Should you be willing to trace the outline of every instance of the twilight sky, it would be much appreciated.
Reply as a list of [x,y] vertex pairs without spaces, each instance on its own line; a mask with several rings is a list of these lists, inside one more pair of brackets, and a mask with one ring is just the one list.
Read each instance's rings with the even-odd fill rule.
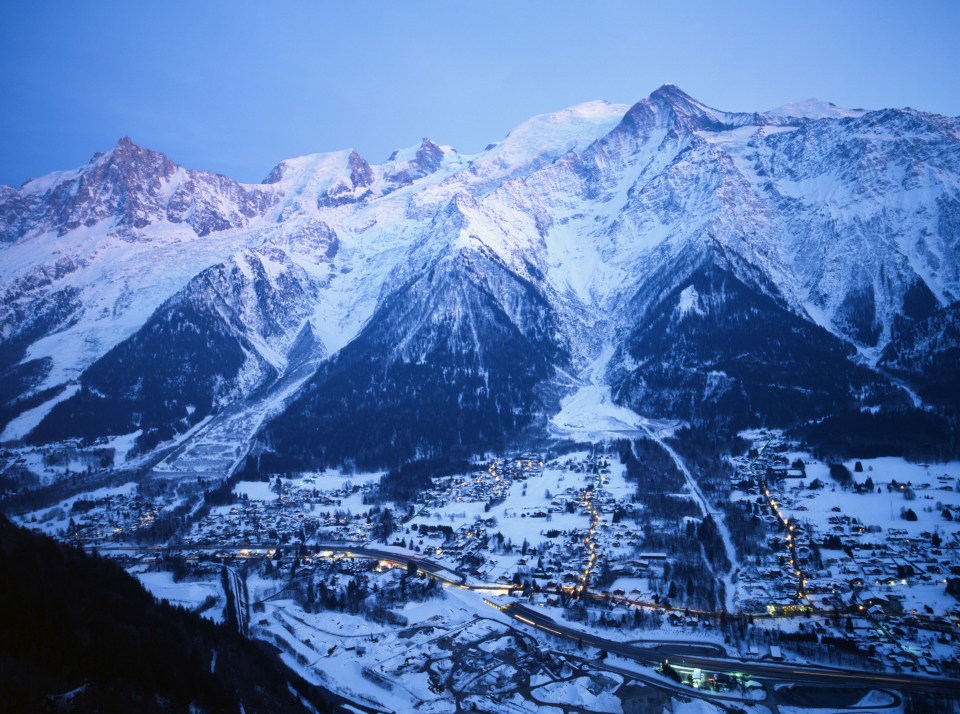
[[19,185],[28,178],[81,165],[125,134],[189,167],[217,171],[246,182],[260,181],[279,160],[303,154],[354,147],[374,163],[426,136],[466,153],[476,152],[531,116],[595,98],[633,104],[664,83],[674,83],[702,102],[721,109],[753,112],[816,96],[850,108],[912,107],[952,116],[960,115],[960,3],[953,0],[806,0],[799,3],[671,0],[667,2],[534,0],[377,2],[360,0],[255,2],[251,0],[58,2],[0,2],[0,184]]

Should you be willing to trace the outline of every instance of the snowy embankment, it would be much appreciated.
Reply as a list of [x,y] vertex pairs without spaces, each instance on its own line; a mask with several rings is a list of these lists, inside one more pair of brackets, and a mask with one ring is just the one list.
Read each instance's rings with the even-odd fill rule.
[[729,612],[734,612],[734,599],[736,588],[733,577],[737,569],[737,558],[736,551],[722,512],[712,507],[682,459],[672,447],[664,441],[665,430],[661,429],[655,430],[645,423],[644,427],[649,437],[658,442],[670,456],[684,477],[690,490],[698,504],[704,517],[710,515],[713,519],[723,540],[725,552],[730,565],[726,573],[714,573],[723,582],[724,586],[724,608]]

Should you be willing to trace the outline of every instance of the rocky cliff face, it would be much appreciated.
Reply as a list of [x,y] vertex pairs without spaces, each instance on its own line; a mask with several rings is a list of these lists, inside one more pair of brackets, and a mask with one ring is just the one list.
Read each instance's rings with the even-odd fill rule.
[[270,191],[243,186],[223,176],[181,168],[161,153],[139,147],[124,136],[112,151],[96,155],[87,166],[75,172],[66,172],[27,182],[19,191],[8,189],[0,198],[0,240],[11,242],[40,231],[55,231],[61,236],[82,226],[92,227],[102,222],[110,223],[108,230],[132,239],[142,236],[138,231],[149,225],[164,222],[189,225],[198,236],[244,226],[267,209],[275,198]]

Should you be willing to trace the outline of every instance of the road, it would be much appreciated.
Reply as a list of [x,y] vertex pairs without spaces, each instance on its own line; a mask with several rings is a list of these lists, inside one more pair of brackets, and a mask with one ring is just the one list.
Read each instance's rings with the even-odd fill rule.
[[[429,559],[412,554],[374,548],[359,544],[329,543],[309,546],[309,553],[325,552],[338,553],[346,556],[386,561],[406,566],[412,563],[420,570],[432,577],[452,585],[465,585],[466,576]],[[244,543],[227,545],[210,543],[198,543],[194,544],[152,546],[106,545],[96,544],[96,550],[101,553],[112,552],[143,552],[153,554],[167,552],[194,551],[209,551],[220,553],[232,551],[240,555],[245,551],[265,551],[273,547],[260,543]],[[489,590],[490,586],[477,588]]]
[[236,613],[236,620],[235,624],[239,633],[244,636],[248,635],[249,619],[247,613],[247,603],[244,594],[245,591],[243,583],[236,571],[232,567],[224,566],[224,573],[223,584],[225,593],[225,597],[233,603],[233,607]]
[[319,544],[315,547],[320,551],[330,551],[350,554],[357,557],[374,559],[397,563],[405,566],[412,563],[420,570],[430,576],[449,584],[465,586],[467,578],[461,573],[452,570],[429,559],[412,554],[407,554],[363,546],[345,546],[341,544]]
[[956,696],[960,690],[960,681],[909,674],[874,672],[810,665],[779,664],[692,654],[689,650],[695,643],[685,644],[661,643],[653,647],[627,643],[608,639],[558,623],[548,616],[522,604],[515,603],[497,608],[516,620],[550,634],[643,663],[657,664],[667,660],[674,665],[720,672],[743,672],[759,680],[803,683],[824,686],[852,686],[881,688]]
[[[538,610],[516,602],[506,605],[486,602],[513,619],[539,630],[581,645],[586,645],[642,663],[656,665],[668,659],[671,664],[717,672],[741,672],[766,682],[790,682],[826,686],[859,686],[955,696],[960,692],[960,681],[905,673],[872,672],[814,665],[782,664],[752,660],[741,660],[723,656],[721,647],[713,643],[692,641],[688,642],[659,642],[649,645],[612,640],[559,623]],[[345,556],[381,560],[405,566],[412,563],[422,572],[447,584],[482,593],[504,589],[485,585],[468,584],[464,575],[418,555],[357,545],[333,543],[315,545],[316,552],[338,553]],[[151,552],[188,549],[217,551],[263,549],[264,545],[228,546],[209,544],[177,548],[168,546],[116,546],[99,548],[101,552],[110,550]]]

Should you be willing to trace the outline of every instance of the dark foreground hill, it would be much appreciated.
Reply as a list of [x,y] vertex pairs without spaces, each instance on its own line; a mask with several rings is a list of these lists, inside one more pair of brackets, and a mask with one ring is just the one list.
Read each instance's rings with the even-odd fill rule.
[[88,712],[263,712],[334,711],[324,693],[289,670],[266,644],[245,639],[232,630],[165,602],[158,603],[139,583],[116,564],[18,527],[0,514],[0,570],[3,574],[0,602],[5,621],[0,629],[0,708],[8,712],[59,711]]

